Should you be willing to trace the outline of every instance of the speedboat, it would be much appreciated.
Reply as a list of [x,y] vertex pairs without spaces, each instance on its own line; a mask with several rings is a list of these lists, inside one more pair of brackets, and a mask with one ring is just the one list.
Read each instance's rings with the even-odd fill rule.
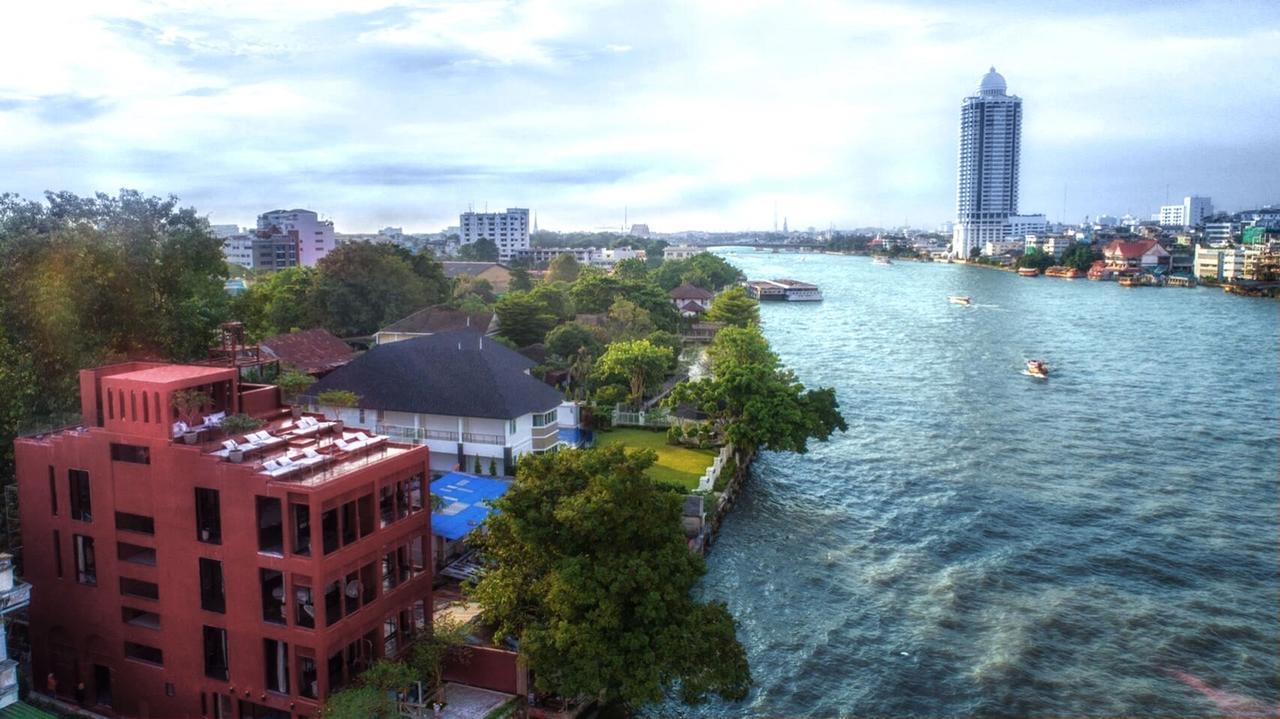
[[1046,363],[1041,360],[1027,360],[1026,365],[1027,372],[1031,375],[1038,378],[1048,378],[1048,368]]
[[946,297],[948,301],[953,304],[964,305],[971,305],[972,302],[970,296],[958,296],[955,295]]

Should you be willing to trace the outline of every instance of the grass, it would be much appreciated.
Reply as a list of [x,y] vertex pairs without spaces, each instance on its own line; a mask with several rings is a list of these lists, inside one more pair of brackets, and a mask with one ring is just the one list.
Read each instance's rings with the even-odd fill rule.
[[635,428],[615,429],[597,434],[597,446],[623,445],[629,449],[652,449],[658,454],[657,461],[647,470],[647,474],[656,481],[677,485],[688,490],[696,490],[699,478],[714,461],[716,450],[672,446],[667,444],[665,431],[653,431]]

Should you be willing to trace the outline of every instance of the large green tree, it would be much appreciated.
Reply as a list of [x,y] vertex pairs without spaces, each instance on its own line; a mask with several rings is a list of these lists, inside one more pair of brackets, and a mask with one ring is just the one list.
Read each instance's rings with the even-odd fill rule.
[[655,457],[651,451],[626,453],[621,447],[532,455],[521,461],[515,484],[496,504],[478,543],[494,564],[472,591],[485,619],[497,624],[497,636],[515,636],[530,665],[537,690],[565,697],[598,696],[636,708],[659,700],[678,689],[686,701],[696,702],[713,693],[734,701],[745,697],[752,679],[732,616],[722,603],[701,603],[692,598],[692,590],[706,568],[702,559],[688,550],[680,524],[680,495],[658,485],[644,473]]
[[232,300],[232,315],[244,323],[253,338],[258,339],[299,329],[309,329],[322,324],[317,305],[316,292],[318,273],[313,267],[293,267],[270,273],[250,286],[247,291]]
[[1084,271],[1088,270],[1094,261],[1103,259],[1101,253],[1093,248],[1092,244],[1085,242],[1076,242],[1068,246],[1060,260],[1061,265]]
[[555,257],[549,262],[545,282],[560,282],[573,283],[578,277],[581,270],[581,265],[572,253],[562,253]]
[[530,292],[508,292],[495,304],[495,311],[498,317],[498,334],[512,341],[517,347],[525,347],[543,341],[548,331],[555,327],[557,320],[556,315],[546,303],[538,300]]
[[738,327],[746,327],[750,325],[759,323],[759,311],[758,302],[749,296],[742,287],[731,287],[715,297],[709,310],[706,315],[708,320],[719,322]]
[[713,374],[726,371],[733,366],[744,364],[757,364],[772,368],[778,367],[779,359],[771,349],[758,326],[753,325],[745,328],[732,326],[721,328],[706,351]]
[[339,336],[366,335],[429,304],[434,298],[427,283],[406,258],[401,249],[384,243],[349,243],[336,248],[319,262],[314,295],[317,312],[329,330]]
[[496,245],[492,240],[485,238],[481,238],[471,243],[465,244],[460,247],[458,253],[458,259],[466,261],[474,261],[497,262],[499,257],[498,249]]
[[560,325],[548,332],[545,338],[545,342],[548,349],[552,354],[567,358],[576,356],[580,350],[585,350],[593,357],[598,355],[603,345],[594,329],[576,322],[569,322]]
[[642,402],[646,393],[658,386],[672,364],[673,356],[671,348],[655,345],[646,339],[614,341],[610,344],[597,362],[596,375],[599,380],[605,383],[620,381],[627,383],[630,401],[637,405]]

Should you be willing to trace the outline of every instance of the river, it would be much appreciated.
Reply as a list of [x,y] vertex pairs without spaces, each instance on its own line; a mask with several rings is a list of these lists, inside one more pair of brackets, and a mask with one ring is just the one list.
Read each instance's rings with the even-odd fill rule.
[[[747,701],[661,708],[662,712],[701,716],[959,716],[1210,715],[1224,711],[1172,673],[1185,672],[1213,687],[1271,704],[1280,703],[1280,500],[1276,484],[1280,468],[1280,303],[1226,295],[1217,289],[1123,288],[1113,283],[1033,278],[978,267],[908,262],[879,267],[866,258],[724,250],[721,254],[754,278],[791,277],[821,285],[823,303],[764,304],[761,322],[775,350],[808,386],[834,386],[850,429],[804,455],[766,453],[757,462],[709,557],[702,597],[725,601],[739,621],[756,684]],[[1045,358],[1054,372],[1046,382],[1022,374],[1024,360]],[[973,296],[970,307],[948,304],[951,293]]]

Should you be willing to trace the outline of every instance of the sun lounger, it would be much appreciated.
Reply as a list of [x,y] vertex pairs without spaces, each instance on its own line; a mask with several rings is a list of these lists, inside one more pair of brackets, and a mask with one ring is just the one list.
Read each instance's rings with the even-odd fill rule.
[[302,458],[297,459],[295,463],[307,467],[315,466],[326,461],[327,457],[318,453],[315,449],[309,448],[304,451]]

